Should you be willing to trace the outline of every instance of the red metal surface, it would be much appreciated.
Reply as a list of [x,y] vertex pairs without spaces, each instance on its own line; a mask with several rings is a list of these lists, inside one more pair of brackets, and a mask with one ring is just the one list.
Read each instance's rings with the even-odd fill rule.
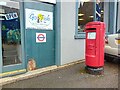
[[[95,68],[104,66],[104,49],[105,41],[104,43],[105,37],[105,24],[102,22],[91,22],[87,23],[85,27],[86,37],[86,50],[85,55],[86,61],[86,65],[91,67],[95,67]],[[94,39],[89,39],[88,37],[88,33],[89,33],[92,32],[96,33],[96,38]]]

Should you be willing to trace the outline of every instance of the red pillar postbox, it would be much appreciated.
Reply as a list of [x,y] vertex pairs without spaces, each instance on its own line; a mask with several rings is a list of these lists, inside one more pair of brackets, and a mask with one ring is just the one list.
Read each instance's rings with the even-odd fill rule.
[[101,74],[103,73],[104,59],[104,49],[105,41],[104,43],[105,33],[105,24],[102,22],[94,21],[96,22],[91,22],[87,23],[85,27],[86,37],[86,50],[85,54],[86,62],[85,61],[86,65],[86,68],[87,72],[91,73],[92,74]]

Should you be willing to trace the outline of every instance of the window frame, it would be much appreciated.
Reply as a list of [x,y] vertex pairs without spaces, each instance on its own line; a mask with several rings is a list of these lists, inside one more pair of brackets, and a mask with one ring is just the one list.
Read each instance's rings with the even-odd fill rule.
[[119,18],[120,14],[120,10],[119,12],[120,6],[120,1],[118,1],[117,4],[117,19],[116,24],[117,22],[116,27],[117,27],[116,31],[117,33],[120,28],[120,24],[119,26],[120,20],[120,16]]
[[[106,31],[106,35],[112,34],[115,33],[117,30],[113,30],[113,29],[118,29],[118,21],[116,20],[119,15],[117,15],[119,13],[117,11],[118,10],[118,7],[116,8],[117,5],[116,2],[118,2],[118,0],[115,0],[115,2],[112,2],[113,3],[113,6],[112,7],[110,6],[110,2],[108,2],[109,4],[108,4],[108,8],[109,10],[108,10],[108,16],[109,18],[108,21],[109,23],[107,23],[107,26],[108,26],[108,31]],[[78,6],[79,6],[79,2],[78,2],[79,0],[76,0],[76,3],[75,4],[76,4],[76,15],[75,16],[77,17],[75,18],[75,35],[74,35],[74,39],[85,39],[86,35],[85,35],[85,32],[78,32]],[[96,11],[96,0],[94,0],[94,13],[93,14],[94,15],[94,20],[93,21],[96,21],[96,18],[95,17],[96,17],[96,12],[95,11]],[[115,16],[117,18],[114,20],[114,23],[113,22],[110,22],[110,17],[112,17]],[[114,7],[114,9],[113,10],[110,10],[112,8]],[[113,26],[113,29],[112,29],[112,27],[109,26]],[[106,22],[104,21],[104,22]],[[105,8],[104,8],[105,9]],[[112,12],[112,13],[111,13]],[[113,12],[114,12],[114,13]],[[111,31],[112,30],[112,31]]]
[[[109,14],[108,18],[109,16],[108,22],[109,20],[108,27],[108,33],[111,34],[115,34],[117,30],[116,31],[117,27],[117,0],[113,1],[115,2],[109,2]],[[112,18],[113,17],[115,18]]]

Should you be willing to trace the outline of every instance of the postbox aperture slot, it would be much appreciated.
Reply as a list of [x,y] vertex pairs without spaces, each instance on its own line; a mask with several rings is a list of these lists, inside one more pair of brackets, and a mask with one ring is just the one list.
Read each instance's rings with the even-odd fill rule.
[[88,28],[85,30],[96,30],[96,28]]

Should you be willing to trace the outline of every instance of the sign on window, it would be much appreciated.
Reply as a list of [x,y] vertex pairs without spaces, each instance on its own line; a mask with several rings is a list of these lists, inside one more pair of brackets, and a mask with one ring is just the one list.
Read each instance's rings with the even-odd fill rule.
[[5,15],[6,20],[10,20],[18,18],[18,17],[17,13],[10,13]]
[[26,25],[26,29],[40,29],[53,30],[53,12],[43,11],[30,9],[26,9],[25,11],[26,17],[25,15],[26,19],[25,17],[26,21],[25,19],[26,23],[25,21]]

